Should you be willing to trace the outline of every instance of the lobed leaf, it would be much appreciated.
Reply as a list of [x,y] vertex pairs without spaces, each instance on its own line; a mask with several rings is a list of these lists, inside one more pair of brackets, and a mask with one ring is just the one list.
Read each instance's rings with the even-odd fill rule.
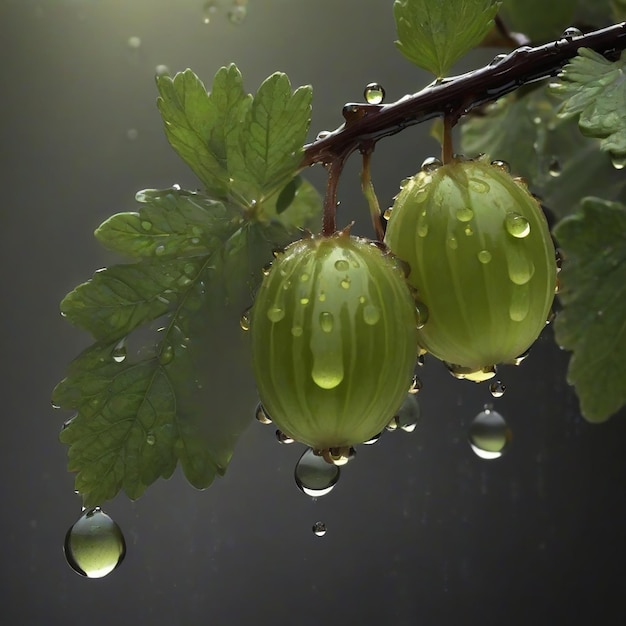
[[581,212],[563,219],[554,230],[564,256],[563,270],[560,275],[561,288],[559,298],[563,307],[556,319],[555,328],[557,342],[564,348],[573,352],[568,369],[568,381],[575,386],[580,400],[581,410],[586,419],[593,422],[605,421],[626,403],[626,368],[622,356],[626,348],[626,209],[623,205],[587,197],[583,202]]
[[438,78],[443,77],[455,62],[467,52],[480,43],[490,30],[500,3],[493,0],[448,0],[440,2],[429,0],[395,0],[393,8],[398,37],[396,44],[398,48],[409,61],[433,73]]
[[566,65],[560,74],[561,82],[554,85],[552,91],[566,99],[559,109],[559,115],[564,118],[579,116],[578,123],[583,134],[602,139],[600,147],[619,160],[626,159],[626,112],[624,105],[626,98],[626,83],[624,79],[624,68],[626,64],[626,54],[622,53],[620,61],[612,62],[590,49],[580,48],[576,57]]

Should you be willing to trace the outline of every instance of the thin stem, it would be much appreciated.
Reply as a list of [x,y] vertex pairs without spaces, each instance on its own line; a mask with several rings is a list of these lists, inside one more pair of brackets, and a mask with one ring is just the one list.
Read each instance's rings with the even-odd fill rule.
[[571,39],[562,39],[534,48],[524,46],[515,50],[498,62],[476,70],[432,84],[412,95],[405,96],[396,102],[384,105],[350,104],[351,119],[324,138],[306,146],[301,166],[305,167],[320,162],[331,163],[341,154],[343,160],[367,141],[374,141],[399,132],[409,126],[442,116],[451,111],[463,115],[482,105],[496,100],[525,84],[555,76],[580,47],[586,47],[613,59],[618,52],[626,48],[626,23],[621,23]]
[[336,229],[337,190],[340,177],[342,171],[348,154],[338,156],[332,160],[328,166],[328,175],[326,191],[324,199],[322,232],[324,236],[328,237],[335,233]]
[[375,191],[371,177],[371,157],[374,150],[374,143],[370,142],[367,146],[362,147],[361,187],[369,206],[373,226],[378,240],[383,242],[384,236],[384,230],[381,221],[381,215],[380,206]]
[[453,148],[452,129],[454,125],[454,119],[450,114],[446,114],[444,117],[442,149],[442,160],[443,164],[451,163],[453,156]]

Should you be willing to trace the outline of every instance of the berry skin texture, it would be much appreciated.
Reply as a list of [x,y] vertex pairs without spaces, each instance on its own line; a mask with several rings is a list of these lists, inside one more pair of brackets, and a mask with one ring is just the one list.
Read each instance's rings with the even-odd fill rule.
[[469,373],[468,378],[480,381],[480,373],[499,363],[511,361],[530,347],[544,327],[553,301],[556,284],[555,249],[541,207],[528,191],[523,180],[512,178],[501,162],[490,163],[480,159],[453,162],[428,171],[422,171],[406,181],[396,199],[390,215],[385,241],[392,251],[411,266],[408,282],[417,290],[418,307],[427,309],[428,319],[419,331],[419,345],[439,359],[453,366],[452,370]]
[[328,237],[310,237],[291,244],[274,261],[256,296],[251,315],[251,331],[254,372],[261,403],[276,426],[292,438],[317,450],[351,446],[368,440],[383,430],[403,402],[411,383],[417,352],[417,338],[415,308],[403,271],[393,256],[368,241],[341,232]]

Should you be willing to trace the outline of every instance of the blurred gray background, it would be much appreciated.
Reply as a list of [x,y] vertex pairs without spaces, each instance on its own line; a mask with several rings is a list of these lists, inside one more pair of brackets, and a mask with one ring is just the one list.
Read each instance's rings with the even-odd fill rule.
[[[206,13],[203,0],[0,0],[1,95],[0,100],[0,249],[3,322],[1,326],[3,421],[0,438],[3,501],[0,576],[0,622],[13,625],[210,624],[342,625],[563,624],[625,625],[626,413],[601,426],[590,426],[580,418],[576,397],[565,382],[567,356],[554,345],[549,327],[522,366],[501,369],[506,395],[493,400],[486,387],[457,381],[432,360],[422,369],[422,418],[414,433],[387,433],[376,446],[362,448],[333,493],[315,502],[300,493],[293,482],[293,467],[304,448],[277,445],[272,429],[253,423],[240,440],[227,475],[202,493],[191,488],[178,471],[171,480],[156,483],[134,504],[123,495],[103,506],[125,532],[129,554],[119,569],[100,581],[80,578],[66,565],[62,551],[63,537],[82,509],[57,434],[68,415],[50,408],[50,394],[71,359],[90,342],[86,334],[64,322],[58,314],[59,299],[98,268],[118,260],[95,244],[93,229],[111,213],[133,209],[135,191],[148,187],[197,187],[197,181],[166,143],[156,107],[155,67],[164,63],[174,72],[191,67],[208,85],[219,66],[236,61],[251,92],[275,69],[287,72],[293,85],[314,85],[314,114],[311,134],[340,125],[342,104],[361,99],[364,85],[379,80],[392,101],[430,81],[395,52],[392,0],[249,0],[247,20],[236,26],[226,16],[232,0],[222,0],[219,12]],[[382,205],[389,205],[401,179],[415,172],[424,158],[438,151],[425,126],[380,142],[374,161],[374,179]],[[506,455],[492,462],[477,459],[467,443],[467,426],[488,401],[505,417],[514,435]],[[356,232],[371,235],[366,205],[359,192],[358,164],[351,161],[341,186],[340,226],[357,218]],[[222,393],[242,393],[255,406],[253,381],[244,376]],[[483,65],[497,50],[472,54],[458,70]],[[325,537],[314,537],[310,526],[319,519],[329,526]],[[323,171],[314,169],[309,178],[322,189]]]

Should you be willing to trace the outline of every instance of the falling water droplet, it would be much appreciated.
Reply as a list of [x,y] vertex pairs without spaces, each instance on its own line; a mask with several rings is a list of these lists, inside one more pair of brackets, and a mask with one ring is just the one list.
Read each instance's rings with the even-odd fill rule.
[[490,162],[492,166],[497,168],[507,173],[510,173],[510,166],[506,161],[500,160],[494,160]]
[[568,27],[563,31],[562,38],[569,40],[570,40],[577,37],[581,37],[583,34],[578,28],[572,27]]
[[548,167],[548,172],[551,177],[557,177],[561,175],[562,171],[562,167],[560,162],[557,157],[553,157]]
[[127,43],[128,47],[135,50],[140,48],[142,42],[139,36],[131,36],[127,41]]
[[80,575],[91,578],[100,578],[107,575],[120,565],[125,555],[126,550],[125,541],[120,527],[98,507],[94,507],[85,512],[67,532],[64,543],[64,550],[66,559],[71,568]]
[[330,493],[340,478],[340,469],[337,465],[327,462],[322,455],[316,453],[310,448],[303,453],[295,467],[294,478],[297,486],[304,493],[312,497],[321,497]]
[[410,433],[414,431],[417,425],[421,412],[418,400],[415,396],[409,393],[403,402],[395,417],[395,423],[402,431]]
[[277,429],[275,433],[276,438],[279,443],[284,444],[289,444],[294,443],[294,439],[285,433]]
[[422,162],[421,169],[426,172],[432,172],[436,170],[443,165],[441,161],[435,157],[428,157]]
[[364,97],[367,103],[376,105],[382,103],[385,97],[385,90],[379,83],[373,82],[367,85],[364,90]]
[[497,381],[492,382],[489,387],[491,394],[494,398],[499,398],[503,396],[507,387],[499,380],[495,380]]
[[113,349],[111,355],[113,359],[116,363],[120,363],[124,362],[127,357],[126,339],[124,338],[117,343]]
[[510,235],[516,238],[524,238],[528,236],[530,232],[530,225],[527,219],[518,213],[512,212],[508,212],[505,218],[505,228]]
[[472,449],[476,455],[483,459],[495,459],[501,456],[505,448],[511,439],[511,432],[503,417],[499,413],[489,409],[486,409],[478,414],[471,423],[469,433],[469,441]]
[[325,535],[327,531],[327,527],[325,523],[321,521],[318,521],[313,524],[312,529],[312,531],[316,537],[321,537]]

